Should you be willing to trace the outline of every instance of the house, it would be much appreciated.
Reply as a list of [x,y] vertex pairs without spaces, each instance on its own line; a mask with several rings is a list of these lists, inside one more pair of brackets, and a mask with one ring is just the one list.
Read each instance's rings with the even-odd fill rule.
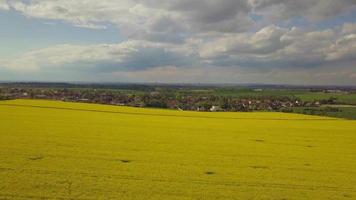
[[210,109],[211,112],[216,112],[223,111],[223,109],[219,106],[212,106]]
[[207,110],[203,107],[199,107],[198,106],[197,111],[205,111]]

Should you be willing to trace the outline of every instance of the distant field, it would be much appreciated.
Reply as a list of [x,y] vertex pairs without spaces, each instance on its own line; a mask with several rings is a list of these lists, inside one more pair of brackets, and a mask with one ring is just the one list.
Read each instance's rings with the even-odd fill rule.
[[308,92],[310,93],[299,94],[295,95],[305,101],[324,100],[322,99],[336,98],[338,103],[349,104],[351,104],[356,105],[356,94],[346,94],[328,93],[316,93]]
[[330,98],[336,98],[336,102],[344,104],[351,104],[356,105],[356,94],[354,93],[349,94],[345,93],[331,93],[317,92],[313,92],[305,90],[279,89],[264,89],[261,91],[257,91],[250,89],[219,89],[212,91],[211,89],[210,91],[212,94],[224,96],[243,97],[295,97],[299,98],[304,101],[311,101],[326,100]]
[[[315,115],[326,116],[340,118],[356,120],[356,106],[335,105],[327,105],[327,106],[312,108],[305,108],[301,107],[297,108],[293,108],[293,112],[296,113],[306,114]],[[336,108],[336,110],[331,109],[333,108]]]
[[295,114],[275,113],[221,113],[183,112],[166,110],[119,107],[101,105],[28,100],[15,100],[13,101],[0,101],[0,199],[12,200],[43,199],[93,200],[100,199],[170,199],[184,200],[193,199],[273,199],[278,200],[323,199],[356,199],[356,121]]

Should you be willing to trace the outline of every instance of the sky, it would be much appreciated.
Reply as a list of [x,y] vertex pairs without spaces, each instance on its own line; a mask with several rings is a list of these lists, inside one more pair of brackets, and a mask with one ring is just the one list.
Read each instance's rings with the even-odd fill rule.
[[0,81],[105,82],[201,83],[248,83],[310,85],[356,85],[356,0],[168,0],[80,0],[0,0]]

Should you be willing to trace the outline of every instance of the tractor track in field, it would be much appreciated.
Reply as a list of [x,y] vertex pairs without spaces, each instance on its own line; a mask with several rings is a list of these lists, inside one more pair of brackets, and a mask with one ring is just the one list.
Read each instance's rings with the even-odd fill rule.
[[136,176],[116,174],[97,173],[85,172],[64,171],[58,170],[30,169],[26,169],[21,172],[26,173],[41,175],[64,176],[78,176],[92,178],[96,179],[100,177],[100,178],[110,180],[110,179],[132,181],[143,181],[163,183],[171,183],[186,184],[188,183],[202,185],[211,185],[227,187],[243,187],[266,188],[278,189],[297,190],[312,191],[317,190],[322,191],[345,192],[350,192],[355,193],[356,191],[354,187],[344,187],[327,185],[299,184],[289,183],[273,182],[245,181],[229,181],[207,180],[196,178],[182,180],[182,179],[155,177]]
[[53,197],[46,196],[34,195],[26,195],[8,194],[1,194],[0,192],[0,200],[20,199],[30,199],[53,200],[93,200],[96,198],[90,198],[74,197],[76,198],[70,197],[59,196]]
[[246,120],[267,121],[340,121],[341,119],[328,118],[322,119],[309,119],[297,118],[293,119],[275,118],[259,118],[237,117],[222,117],[206,116],[202,116],[180,115],[161,114],[139,113],[130,112],[118,111],[111,111],[97,110],[91,109],[69,108],[60,107],[46,106],[25,105],[17,104],[0,104],[0,106],[16,107],[35,108],[45,109],[62,110],[77,111],[86,112],[101,113],[116,114],[127,115],[146,116],[150,116],[171,117],[189,118],[204,119],[221,119],[242,120]]

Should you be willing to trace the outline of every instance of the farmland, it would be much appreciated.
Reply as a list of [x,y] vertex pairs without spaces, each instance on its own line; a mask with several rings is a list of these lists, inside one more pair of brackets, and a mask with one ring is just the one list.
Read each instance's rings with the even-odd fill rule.
[[242,86],[214,85],[144,84],[140,85],[134,84],[77,84],[55,83],[0,83],[0,100],[29,99],[56,100],[71,102],[91,103],[100,104],[152,108],[162,108],[174,110],[181,110],[207,112],[213,111],[236,112],[248,112],[259,111],[298,113],[323,116],[336,117],[346,119],[356,119],[356,111],[354,107],[356,104],[356,90],[352,87],[338,87],[294,86],[275,85],[277,86],[252,85]]
[[309,199],[356,199],[356,121],[306,115],[268,112],[235,113],[229,112],[214,113],[153,109],[37,100],[0,101],[0,199],[125,199],[274,199],[278,200]]
[[346,105],[347,106],[341,105],[330,105],[326,106],[317,108],[294,108],[293,111],[294,113],[298,113],[314,115],[328,116],[340,118],[351,119],[356,120],[356,106]]

